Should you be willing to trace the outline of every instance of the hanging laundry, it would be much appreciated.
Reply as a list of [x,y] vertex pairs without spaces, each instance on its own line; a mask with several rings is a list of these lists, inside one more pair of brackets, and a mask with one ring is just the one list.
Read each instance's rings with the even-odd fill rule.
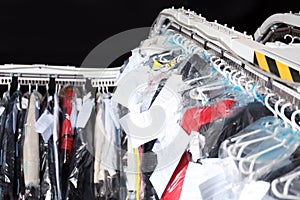
[[94,136],[95,112],[94,107],[94,99],[90,98],[83,98],[84,100],[80,111],[78,115],[76,126],[76,130],[74,152],[70,168],[71,173],[69,174],[67,196],[68,199],[85,199],[83,198],[91,199],[95,199],[93,180],[94,170],[93,158],[94,150],[93,138]]
[[64,200],[66,197],[67,185],[69,174],[71,161],[73,152],[74,144],[74,135],[70,117],[71,117],[72,109],[72,103],[74,95],[73,87],[71,86],[66,86],[60,91],[62,115],[62,120],[60,138],[60,145],[61,153],[60,151],[61,171],[61,180],[62,184],[61,185],[63,193],[62,196]]
[[15,181],[15,171],[14,171],[16,159],[15,160],[16,148],[16,140],[15,135],[18,112],[17,104],[21,96],[20,92],[14,92],[6,105],[6,117],[3,135],[2,136],[2,141],[1,150],[2,154],[1,159],[1,163],[2,163],[0,172],[1,194],[1,199],[12,199],[16,198],[16,194],[14,192],[15,184],[14,179]]
[[41,94],[37,92],[30,93],[30,98],[27,112],[26,117],[26,121],[24,129],[25,133],[23,152],[24,174],[24,178],[26,189],[25,194],[25,198],[40,198],[40,145],[39,134],[35,130],[35,124],[39,116],[40,103],[41,99]]

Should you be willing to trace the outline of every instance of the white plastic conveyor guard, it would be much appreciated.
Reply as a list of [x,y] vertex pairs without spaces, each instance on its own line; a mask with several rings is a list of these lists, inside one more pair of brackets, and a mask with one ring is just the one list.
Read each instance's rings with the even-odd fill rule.
[[[151,34],[158,33],[166,19],[181,26],[182,28],[190,31],[190,33],[195,33],[214,46],[222,51],[228,51],[251,63],[254,63],[255,57],[256,52],[283,64],[283,65],[292,69],[298,72],[300,71],[300,57],[299,55],[300,49],[294,46],[288,46],[283,49],[279,47],[278,48],[270,47],[260,43],[253,40],[252,36],[234,30],[235,27],[229,28],[225,25],[221,25],[215,21],[216,22],[210,22],[200,15],[198,15],[192,11],[181,9],[176,9],[172,8],[163,10],[158,17],[155,23]],[[299,20],[300,20],[300,16],[297,16]]]

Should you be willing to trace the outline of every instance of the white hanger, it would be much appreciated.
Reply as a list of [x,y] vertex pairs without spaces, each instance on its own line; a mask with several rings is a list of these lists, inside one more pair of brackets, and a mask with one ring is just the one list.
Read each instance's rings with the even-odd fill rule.
[[222,81],[217,81],[219,82],[215,82],[211,84],[209,84],[194,88],[195,89],[190,90],[189,95],[192,99],[200,100],[204,100],[205,99],[205,95],[203,93],[204,91],[208,91],[220,89],[224,88],[224,82]]
[[292,114],[291,119],[292,123],[292,127],[297,130],[300,131],[300,127],[298,123],[297,125],[296,118],[296,117],[299,113],[300,115],[300,110],[296,110],[298,111],[294,111]]
[[[294,179],[300,177],[300,172],[299,167],[298,167],[295,172],[293,172],[289,174],[283,176],[279,178],[275,179],[271,182],[271,190],[274,195],[279,198],[289,200],[299,200],[300,197],[298,196],[290,195],[289,193],[289,189]],[[283,186],[283,191],[281,192],[277,190],[277,186],[280,182],[281,183],[285,186]]]
[[[264,172],[268,171],[277,163],[281,162],[281,161],[286,159],[286,156],[281,157],[267,163],[259,169],[254,169],[256,164],[257,164],[257,159],[263,155],[271,152],[275,150],[276,149],[283,147],[286,149],[289,149],[289,146],[285,145],[289,138],[293,136],[292,135],[288,135],[288,137],[283,139],[277,138],[276,136],[272,138],[276,140],[281,143],[268,147],[262,151],[259,152],[253,155],[247,156],[243,158],[239,161],[239,169],[243,174],[248,175],[249,175],[249,179],[252,180],[256,178]],[[250,163],[250,165],[248,164],[244,164],[246,163]],[[291,155],[287,155],[288,157]]]
[[[232,138],[231,137],[230,142],[234,143],[228,146],[227,146],[226,150],[229,156],[235,159],[236,160],[240,160],[242,154],[244,150],[247,146],[264,140],[269,138],[273,136],[275,132],[268,129],[267,128],[271,126],[278,126],[281,122],[273,119],[275,118],[264,118],[270,120],[265,123],[266,124],[260,124],[263,126],[259,129],[257,129],[241,135]],[[245,140],[249,137],[254,135],[258,135],[257,139]],[[268,133],[268,135],[264,134],[265,135],[261,135],[261,133]]]
[[277,96],[273,93],[270,93],[265,97],[264,102],[266,107],[272,112],[275,117],[277,117],[277,112],[271,107],[269,103],[269,99],[274,96]]
[[243,86],[242,83],[242,79],[246,79],[247,78],[246,75],[241,74],[241,75],[238,79],[238,85],[242,90],[244,93],[247,93],[246,86],[247,85]]
[[288,102],[283,105],[282,106],[280,110],[281,117],[285,123],[285,127],[289,127],[289,125],[292,126],[292,121],[288,118],[286,117],[285,113],[285,109],[291,106],[292,106],[292,104]]
[[[246,82],[245,87],[247,93],[250,94],[252,93],[249,91],[253,89],[253,84],[256,83],[252,80],[250,80]],[[252,85],[250,88],[249,85],[252,84]]]

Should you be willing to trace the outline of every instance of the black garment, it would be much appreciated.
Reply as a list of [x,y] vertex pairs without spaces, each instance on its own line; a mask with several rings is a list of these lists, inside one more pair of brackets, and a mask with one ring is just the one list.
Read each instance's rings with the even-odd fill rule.
[[94,185],[93,181],[94,169],[94,156],[92,155],[93,151],[93,138],[95,119],[95,112],[96,111],[92,110],[91,115],[85,127],[76,129],[74,153],[72,159],[71,168],[71,173],[68,180],[68,185],[67,198],[71,200],[84,199],[95,199],[94,192]]
[[287,162],[288,164],[275,170],[270,171],[267,175],[264,176],[262,180],[269,182],[272,182],[273,180],[278,178],[290,172],[299,166],[300,166],[300,145],[295,151],[288,159],[289,159]]
[[7,114],[5,124],[5,128],[3,133],[1,149],[2,155],[2,159],[1,163],[2,163],[0,171],[0,186],[2,189],[1,200],[12,200],[18,198],[14,192],[15,184],[15,171],[16,143],[15,132],[18,113],[18,109],[16,104],[18,101],[20,102],[21,93],[15,91],[11,97],[6,107]]
[[[53,136],[50,137],[48,141],[45,142],[42,137],[41,135],[40,138],[40,154],[41,162],[40,175],[41,179],[40,188],[40,198],[42,199],[46,199],[49,195],[53,200],[58,199],[57,188],[56,183],[55,168],[54,151],[53,140]],[[50,102],[49,100],[48,102],[49,94],[46,93],[44,97],[40,106],[40,116],[42,115],[45,110],[46,110],[53,114],[53,107],[54,103],[53,98]]]
[[19,110],[17,120],[17,127],[15,135],[16,143],[16,151],[15,170],[15,176],[16,174],[15,181],[15,191],[14,193],[18,195],[21,195],[25,193],[24,171],[23,162],[23,154],[24,134],[24,126],[27,109],[28,108],[21,108],[23,109]]
[[207,62],[203,59],[197,54],[193,54],[191,55],[179,64],[176,66],[180,72],[184,81],[207,75],[211,72],[210,71],[209,63]]
[[158,200],[159,199],[157,194],[150,180],[150,178],[157,165],[157,156],[152,150],[153,147],[157,139],[155,139],[146,143],[142,146],[143,152],[141,164],[141,169],[143,181],[145,185],[144,188],[144,199],[154,200]]
[[249,125],[262,117],[267,116],[271,116],[272,114],[262,103],[258,102],[250,102],[247,106],[236,108],[229,116],[214,121],[208,124],[201,127],[200,133],[205,136],[205,145],[202,154],[203,152],[204,157],[208,157],[212,158],[214,157],[218,157],[219,148],[222,142],[228,138],[236,134],[245,128]]
[[[0,158],[0,173],[2,170],[1,171],[3,163],[2,156],[3,152],[2,149],[2,145],[3,137],[5,129],[5,125],[7,113],[7,110],[6,110],[8,103],[8,99],[4,100],[2,100],[1,105],[2,106],[4,107],[4,110],[0,117],[0,152],[1,150],[0,155],[1,155]],[[2,181],[3,178],[0,174],[0,199],[2,199],[3,190]]]

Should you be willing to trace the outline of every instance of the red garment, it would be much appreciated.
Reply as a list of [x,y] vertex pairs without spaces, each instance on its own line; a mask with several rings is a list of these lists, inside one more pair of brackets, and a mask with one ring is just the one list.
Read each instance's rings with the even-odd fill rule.
[[61,147],[63,155],[63,163],[69,163],[71,159],[71,152],[72,154],[74,140],[72,131],[72,127],[70,119],[70,117],[72,110],[72,103],[73,93],[73,89],[69,88],[62,98],[62,105],[63,117],[61,133]]
[[186,110],[183,116],[181,125],[184,130],[189,134],[193,131],[199,131],[202,125],[204,125],[229,114],[232,107],[236,102],[234,99],[227,99],[220,101],[213,106],[201,107],[197,107]]
[[174,172],[163,194],[161,198],[161,200],[179,200],[180,198],[181,193],[185,177],[189,162],[189,155],[186,151],[181,158],[181,159]]

